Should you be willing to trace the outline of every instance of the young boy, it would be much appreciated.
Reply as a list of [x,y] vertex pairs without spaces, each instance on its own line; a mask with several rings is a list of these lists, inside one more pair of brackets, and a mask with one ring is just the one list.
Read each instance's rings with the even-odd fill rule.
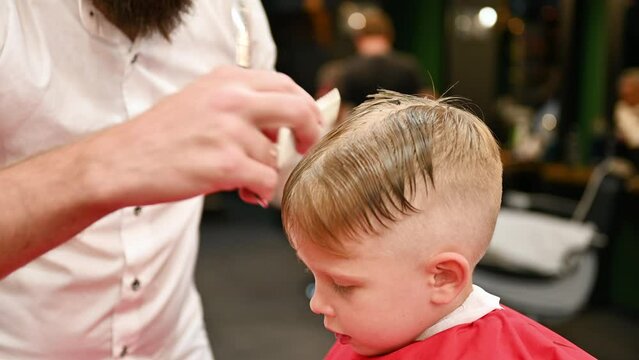
[[356,109],[350,118],[327,135],[294,170],[286,185],[282,206],[284,226],[297,255],[313,273],[317,285],[310,306],[313,312],[324,316],[324,326],[336,335],[337,340],[326,359],[503,359],[593,359],[590,355],[548,329],[499,303],[500,299],[471,284],[473,270],[489,244],[500,207],[502,167],[498,147],[489,129],[477,117],[452,105],[451,100],[419,98],[388,91],[382,91]]

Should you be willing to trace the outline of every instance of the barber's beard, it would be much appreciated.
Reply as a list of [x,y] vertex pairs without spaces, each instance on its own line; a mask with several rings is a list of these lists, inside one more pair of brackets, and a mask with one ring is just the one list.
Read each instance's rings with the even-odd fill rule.
[[188,12],[192,4],[192,0],[93,0],[94,4],[117,26],[122,29],[127,29],[134,30],[138,37],[144,37],[152,34],[158,32],[168,39],[173,30],[181,23],[183,15]]

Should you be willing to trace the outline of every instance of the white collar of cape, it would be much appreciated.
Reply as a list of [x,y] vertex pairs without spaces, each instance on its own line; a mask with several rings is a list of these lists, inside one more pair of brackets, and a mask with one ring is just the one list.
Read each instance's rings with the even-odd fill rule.
[[500,298],[487,292],[478,286],[472,284],[473,290],[462,304],[452,312],[427,329],[417,337],[416,341],[421,341],[438,333],[459,325],[473,322],[481,318],[496,309],[502,309],[499,303]]

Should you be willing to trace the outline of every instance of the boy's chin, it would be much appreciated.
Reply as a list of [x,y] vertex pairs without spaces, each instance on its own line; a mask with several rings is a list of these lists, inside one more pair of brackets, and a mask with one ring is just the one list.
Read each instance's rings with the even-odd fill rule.
[[398,348],[382,349],[374,349],[367,347],[359,346],[356,344],[351,343],[350,345],[354,352],[361,356],[371,357],[374,356],[379,356],[387,354],[397,349]]

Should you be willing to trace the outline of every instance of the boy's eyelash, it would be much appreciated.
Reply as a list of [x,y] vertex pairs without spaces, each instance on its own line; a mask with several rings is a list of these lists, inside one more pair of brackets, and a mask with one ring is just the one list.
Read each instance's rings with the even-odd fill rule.
[[339,285],[333,282],[333,287],[336,292],[342,294],[346,294],[355,288],[353,287],[355,286],[345,286]]

